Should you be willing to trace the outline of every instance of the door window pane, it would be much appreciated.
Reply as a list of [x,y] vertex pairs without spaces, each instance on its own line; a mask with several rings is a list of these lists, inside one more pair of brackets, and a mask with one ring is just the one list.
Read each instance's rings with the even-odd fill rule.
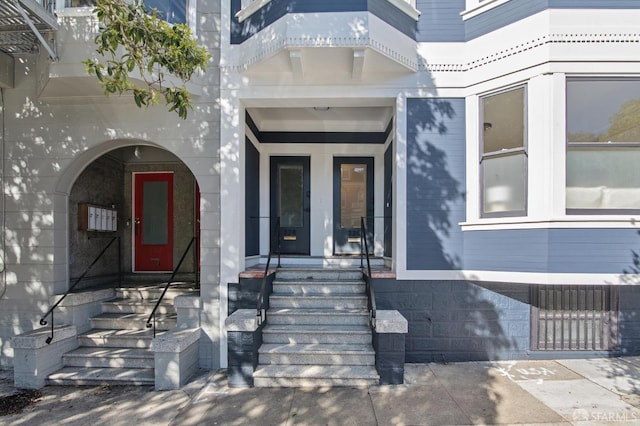
[[143,244],[168,244],[168,182],[144,182],[143,187],[143,207],[142,234],[142,240]]
[[278,207],[281,223],[281,227],[303,227],[303,165],[279,165],[278,170],[278,184],[279,192]]
[[366,217],[367,174],[367,164],[341,164],[341,206],[340,223],[342,228],[360,228],[360,217]]

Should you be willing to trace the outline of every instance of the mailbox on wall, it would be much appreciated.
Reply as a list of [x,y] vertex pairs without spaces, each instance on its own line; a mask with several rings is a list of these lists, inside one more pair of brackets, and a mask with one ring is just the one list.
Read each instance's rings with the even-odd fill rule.
[[86,203],[80,203],[78,206],[78,229],[82,231],[109,232],[113,232],[117,230],[117,212],[115,209]]

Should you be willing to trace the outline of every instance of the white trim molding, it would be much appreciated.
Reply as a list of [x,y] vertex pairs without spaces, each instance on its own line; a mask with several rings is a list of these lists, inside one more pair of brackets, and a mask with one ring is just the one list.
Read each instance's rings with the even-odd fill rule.
[[640,285],[640,274],[599,274],[577,273],[555,273],[533,272],[493,271],[467,270],[406,270],[397,272],[396,277],[398,281],[406,280],[421,281],[459,281],[482,282],[495,282],[515,284],[566,285]]

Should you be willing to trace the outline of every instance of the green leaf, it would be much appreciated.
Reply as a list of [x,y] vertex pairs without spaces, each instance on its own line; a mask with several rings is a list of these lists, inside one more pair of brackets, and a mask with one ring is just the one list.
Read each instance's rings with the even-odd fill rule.
[[[146,11],[143,2],[139,0],[95,0],[95,12],[99,22],[99,34],[95,37],[96,51],[103,59],[103,63],[96,60],[88,60],[83,62],[89,75],[95,75],[106,94],[131,92],[137,107],[148,106],[156,102],[162,94],[168,109],[184,119],[191,108],[191,99],[185,85],[197,70],[205,70],[207,63],[211,58],[206,49],[199,46],[194,39],[188,26],[184,24],[171,25],[159,19],[157,11]],[[145,88],[136,87],[129,79],[133,72],[147,84]],[[182,86],[174,87],[168,83],[168,74],[182,81]]]

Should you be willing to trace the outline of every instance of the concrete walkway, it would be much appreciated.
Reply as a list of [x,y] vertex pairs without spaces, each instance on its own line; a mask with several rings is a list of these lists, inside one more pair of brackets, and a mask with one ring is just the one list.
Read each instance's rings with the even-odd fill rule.
[[[47,387],[42,390],[43,397],[20,414],[0,417],[0,424],[22,425],[51,424],[78,425],[282,425],[456,425],[479,424],[538,424],[621,425],[640,424],[640,357],[609,359],[454,363],[450,364],[406,364],[405,369],[406,384],[397,386],[374,386],[367,388],[265,388],[231,389],[226,386],[224,371],[201,375],[179,391],[154,392],[150,387]],[[0,397],[16,391],[11,385],[10,372],[0,372]]]

